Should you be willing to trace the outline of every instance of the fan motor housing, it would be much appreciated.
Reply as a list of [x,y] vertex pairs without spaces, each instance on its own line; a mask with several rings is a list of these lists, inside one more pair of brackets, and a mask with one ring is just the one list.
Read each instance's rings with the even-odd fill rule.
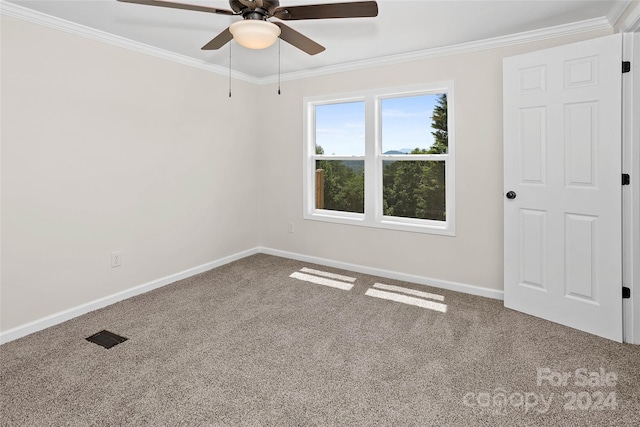
[[[262,0],[262,7],[252,10],[244,4],[238,0],[229,0],[229,3],[232,10],[237,13],[242,13],[244,18],[253,19],[265,19],[268,17],[273,15],[275,9],[279,7],[279,0]],[[262,18],[259,17],[258,14],[262,16]]]

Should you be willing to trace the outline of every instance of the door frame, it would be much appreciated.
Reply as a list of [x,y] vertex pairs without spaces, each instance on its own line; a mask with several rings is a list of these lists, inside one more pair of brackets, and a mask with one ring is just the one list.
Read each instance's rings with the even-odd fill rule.
[[622,121],[623,125],[622,134],[623,138],[622,147],[622,171],[631,175],[631,181],[629,186],[624,186],[622,191],[623,233],[622,261],[623,269],[623,285],[631,288],[631,298],[623,300],[623,340],[628,343],[640,345],[640,101],[640,7],[625,20],[620,29],[623,34],[623,60],[631,62],[631,72],[623,75],[622,84],[623,96]]

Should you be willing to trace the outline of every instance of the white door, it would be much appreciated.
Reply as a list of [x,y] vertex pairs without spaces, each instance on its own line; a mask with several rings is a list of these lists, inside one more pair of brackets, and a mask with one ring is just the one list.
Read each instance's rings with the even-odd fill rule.
[[596,39],[504,59],[504,255],[504,306],[620,342],[622,338],[621,173],[621,34]]

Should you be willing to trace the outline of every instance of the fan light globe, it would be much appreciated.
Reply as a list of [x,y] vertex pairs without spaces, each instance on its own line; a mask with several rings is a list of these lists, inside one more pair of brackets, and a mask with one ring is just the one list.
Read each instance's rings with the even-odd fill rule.
[[267,21],[252,19],[234,22],[229,28],[234,40],[242,46],[251,49],[264,49],[274,44],[281,32],[280,28],[276,25]]

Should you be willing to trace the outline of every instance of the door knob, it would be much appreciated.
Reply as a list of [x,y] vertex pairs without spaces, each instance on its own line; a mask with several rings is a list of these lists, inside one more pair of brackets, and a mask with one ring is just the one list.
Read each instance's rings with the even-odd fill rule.
[[509,199],[515,199],[516,197],[516,193],[514,191],[510,191],[506,193],[506,197]]

